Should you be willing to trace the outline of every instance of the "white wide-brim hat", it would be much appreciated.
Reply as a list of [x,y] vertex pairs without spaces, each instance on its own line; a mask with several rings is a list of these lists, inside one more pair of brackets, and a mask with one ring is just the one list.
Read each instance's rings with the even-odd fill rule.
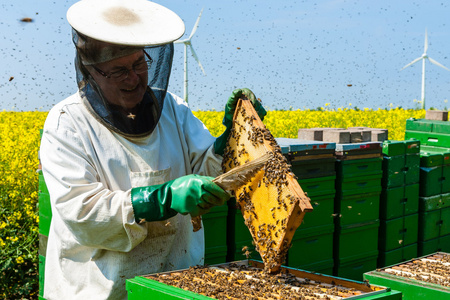
[[116,44],[134,46],[156,46],[170,43],[180,38],[185,33],[185,27],[184,23],[180,17],[172,11],[158,4],[144,0],[81,0],[70,7],[67,13],[67,18],[69,23],[76,31],[93,39],[109,43]]

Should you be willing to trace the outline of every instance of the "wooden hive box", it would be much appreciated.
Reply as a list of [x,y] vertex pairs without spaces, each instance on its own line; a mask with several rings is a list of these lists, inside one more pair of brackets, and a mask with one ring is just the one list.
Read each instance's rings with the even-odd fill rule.
[[238,208],[241,209],[246,225],[249,229],[254,241],[256,249],[261,256],[265,266],[265,270],[271,273],[278,272],[285,258],[295,232],[302,221],[305,213],[313,210],[310,201],[301,188],[279,146],[272,135],[259,118],[250,101],[239,99],[233,121],[233,125],[224,155],[223,168],[224,172],[260,157],[269,152],[274,153],[262,169],[256,173],[250,182],[234,191]]

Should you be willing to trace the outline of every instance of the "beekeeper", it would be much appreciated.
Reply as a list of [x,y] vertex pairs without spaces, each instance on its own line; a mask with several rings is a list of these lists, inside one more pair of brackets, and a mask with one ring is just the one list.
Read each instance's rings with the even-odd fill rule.
[[140,275],[183,268],[204,263],[204,231],[193,232],[191,217],[207,213],[211,207],[224,204],[229,195],[211,181],[221,173],[221,161],[237,99],[243,95],[249,97],[262,118],[265,114],[265,110],[249,89],[239,89],[234,91],[226,104],[224,122],[226,130],[218,139],[214,138],[203,124],[195,117],[182,99],[166,91],[171,69],[174,48],[172,42],[183,36],[185,28],[181,19],[173,12],[157,4],[143,0],[83,0],[73,5],[66,14],[73,29],[73,39],[76,49],[75,63],[78,87],[78,92],[56,105],[49,113],[44,126],[40,154],[45,180],[50,193],[52,216],[46,255],[44,298],[49,299],[126,299],[125,280]]

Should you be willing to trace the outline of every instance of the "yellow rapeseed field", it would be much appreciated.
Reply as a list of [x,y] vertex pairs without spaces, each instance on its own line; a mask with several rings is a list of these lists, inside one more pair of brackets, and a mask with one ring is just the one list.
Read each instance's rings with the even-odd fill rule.
[[[1,143],[0,162],[0,298],[8,299],[29,298],[36,298],[38,279],[36,275],[38,267],[38,175],[36,171],[38,167],[39,130],[43,127],[47,112],[12,112],[2,111],[0,115],[0,139]],[[327,127],[337,127],[342,128],[362,126],[376,128],[385,128],[389,130],[389,140],[404,140],[405,120],[409,118],[424,118],[425,110],[384,109],[372,110],[368,109],[358,110],[343,108],[342,109],[317,111],[305,110],[275,111],[269,111],[263,122],[275,137],[297,138],[298,128]],[[222,124],[223,112],[207,111],[198,111],[194,113],[217,138],[224,129]]]

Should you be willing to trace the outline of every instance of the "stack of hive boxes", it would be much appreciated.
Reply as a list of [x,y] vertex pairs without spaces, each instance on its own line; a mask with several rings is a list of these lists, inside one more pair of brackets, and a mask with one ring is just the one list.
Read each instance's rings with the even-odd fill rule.
[[338,144],[336,148],[337,160],[336,167],[337,173],[335,207],[335,227],[334,254],[335,266],[334,275],[361,281],[363,273],[376,267],[378,252],[379,206],[381,189],[382,167],[381,142],[362,142],[364,143]]
[[314,209],[312,212],[306,214],[301,225],[297,230],[292,240],[292,245],[288,253],[287,260],[287,265],[291,267],[332,275],[334,262],[333,257],[333,243],[334,223],[333,219],[335,191],[335,181],[336,177],[335,168],[335,143],[329,143],[296,139],[278,138],[277,142],[281,147],[283,153],[287,158],[298,181],[302,189],[308,196]]
[[418,256],[425,255],[439,251],[450,251],[450,122],[446,121],[418,119],[409,119],[406,123],[405,139],[414,138],[420,140],[421,145],[420,152],[419,224],[418,237]]
[[[361,280],[363,273],[376,267],[378,252],[379,202],[381,190],[382,166],[381,142],[387,138],[387,130],[383,129],[359,127],[345,128],[322,128],[300,129],[298,135],[298,139],[310,139],[325,142],[336,142],[335,155],[336,159],[335,168],[336,174],[334,208],[334,223],[335,227],[333,245],[333,258],[334,264],[333,275],[357,280]],[[314,216],[314,211],[309,215]],[[310,199],[313,205],[314,199]],[[300,182],[302,189],[304,185]]]
[[383,178],[382,183],[383,187],[382,194],[380,201],[380,217],[379,248],[378,267],[382,267],[395,264],[412,258],[417,256],[419,194],[419,169],[420,159],[419,155],[420,147],[420,142],[416,140],[398,141],[388,140],[383,142]]

